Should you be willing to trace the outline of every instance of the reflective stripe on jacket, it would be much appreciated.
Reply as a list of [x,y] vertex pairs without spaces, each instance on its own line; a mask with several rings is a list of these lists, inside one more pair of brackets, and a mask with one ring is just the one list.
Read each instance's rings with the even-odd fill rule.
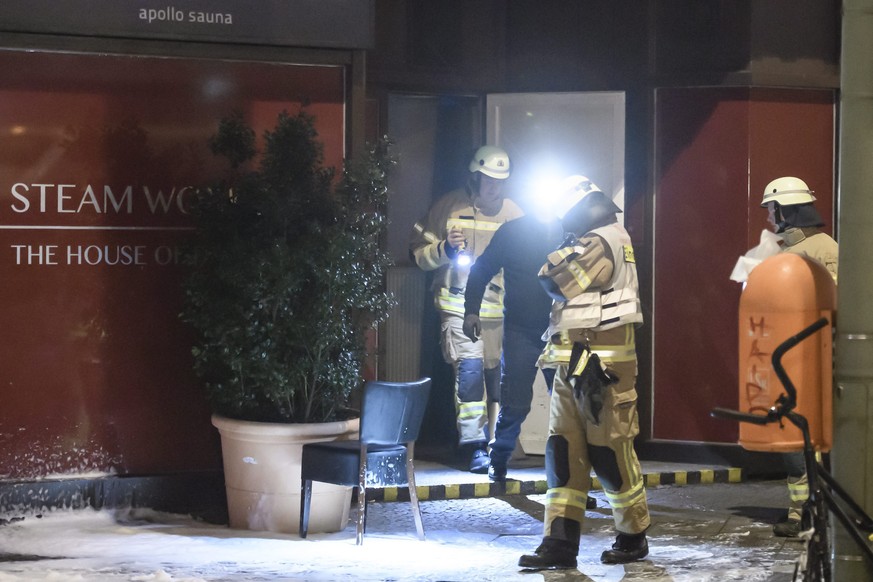
[[[633,249],[629,235],[620,224],[614,223],[589,231],[583,239],[596,235],[605,241],[605,251],[612,254],[608,258],[601,253],[601,245],[591,244],[566,247],[549,255],[548,261],[540,271],[540,276],[550,278],[568,300],[553,302],[549,328],[543,337],[544,341],[564,330],[582,329],[605,330],[629,323],[639,324],[643,321]],[[612,274],[607,285],[595,286],[593,282],[604,267],[604,260],[610,260],[612,267]]]
[[[433,280],[434,305],[442,311],[464,315],[464,292],[471,265],[487,246],[496,231],[503,223],[523,215],[519,206],[510,199],[504,199],[500,211],[493,215],[486,215],[473,206],[469,195],[463,190],[456,190],[446,195],[435,203],[425,218],[414,225],[410,243],[410,254],[420,268],[427,271],[436,270]],[[503,318],[503,284],[501,271],[492,279],[484,296],[480,313],[481,318]],[[465,251],[472,259],[469,265],[461,265],[448,257],[443,247],[449,231],[453,227],[462,229],[466,237]]]
[[[589,340],[582,334],[574,332],[562,331],[550,338],[537,363],[538,367],[556,367],[561,364],[569,364],[573,348],[575,342],[582,341],[587,344]],[[608,344],[591,343],[589,347],[592,353],[596,354],[606,363],[615,363],[636,361],[635,340],[635,325],[626,325],[623,344]]]

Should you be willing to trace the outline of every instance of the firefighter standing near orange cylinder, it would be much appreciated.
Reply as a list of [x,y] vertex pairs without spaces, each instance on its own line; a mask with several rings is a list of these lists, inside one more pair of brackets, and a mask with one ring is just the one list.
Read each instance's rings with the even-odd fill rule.
[[612,508],[617,537],[614,544],[600,556],[603,563],[624,563],[640,560],[648,554],[646,535],[650,520],[641,468],[632,443],[639,430],[637,410],[635,328],[643,322],[633,250],[629,235],[615,217],[622,210],[585,176],[571,176],[563,184],[559,213],[567,237],[561,248],[549,255],[538,276],[553,300],[549,327],[543,339],[549,339],[539,365],[556,369],[550,404],[549,433],[546,448],[547,489],[543,541],[534,553],[520,557],[519,567],[532,570],[575,568],[593,467]]
[[[820,263],[827,269],[836,284],[838,271],[838,243],[819,228],[825,223],[813,204],[815,197],[805,182],[799,178],[787,176],[775,179],[765,187],[761,206],[768,208],[768,221],[773,229],[782,239],[781,251],[803,255]],[[775,535],[782,537],[797,537],[801,530],[802,508],[809,496],[809,487],[802,452],[784,454],[790,503],[786,520],[775,525],[773,529]]]
[[450,192],[435,202],[425,217],[414,226],[409,247],[411,256],[421,269],[435,272],[433,283],[434,300],[441,319],[440,343],[445,361],[453,366],[455,381],[455,398],[459,446],[473,473],[487,473],[489,469],[488,438],[489,403],[493,403],[494,415],[499,396],[503,309],[503,276],[499,272],[488,284],[479,314],[481,319],[481,341],[473,342],[463,333],[465,288],[471,265],[488,245],[494,233],[503,223],[523,215],[521,208],[503,195],[503,185],[510,175],[510,160],[505,150],[487,144],[476,151],[469,165],[470,178],[464,188]]

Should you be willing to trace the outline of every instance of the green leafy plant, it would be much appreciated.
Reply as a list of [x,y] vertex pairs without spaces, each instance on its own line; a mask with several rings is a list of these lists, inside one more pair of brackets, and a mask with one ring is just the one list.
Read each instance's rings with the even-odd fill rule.
[[210,144],[212,152],[229,160],[229,176],[213,187],[201,189],[191,208],[196,231],[183,257],[189,270],[184,283],[185,303],[181,317],[197,332],[193,352],[195,371],[204,383],[214,412],[226,417],[269,422],[318,422],[342,419],[353,390],[362,385],[362,367],[366,353],[367,330],[385,319],[395,301],[384,289],[384,275],[390,259],[378,246],[388,224],[383,212],[387,197],[387,173],[391,165],[385,141],[369,150],[360,162],[347,164],[337,182],[332,169],[323,167],[322,147],[310,115],[304,112],[280,115],[275,128],[264,133],[264,151],[257,155],[255,133],[238,114],[222,120]]

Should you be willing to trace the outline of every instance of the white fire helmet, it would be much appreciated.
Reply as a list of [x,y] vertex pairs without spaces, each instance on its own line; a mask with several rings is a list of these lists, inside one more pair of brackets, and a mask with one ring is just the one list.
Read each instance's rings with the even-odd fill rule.
[[816,200],[812,192],[803,180],[795,177],[781,177],[772,181],[765,187],[761,207],[765,206],[770,202],[776,202],[780,205],[784,206],[810,203]]
[[573,175],[564,179],[559,186],[559,193],[555,205],[555,214],[559,219],[563,219],[567,213],[588,195],[595,192],[599,193],[604,200],[603,204],[609,203],[611,212],[620,212],[622,211],[609,200],[598,186],[585,176],[579,175]]
[[493,178],[503,180],[509,178],[510,174],[510,160],[508,154],[501,148],[494,146],[487,145],[479,148],[475,153],[469,165],[469,170],[471,173],[480,172],[485,175]]

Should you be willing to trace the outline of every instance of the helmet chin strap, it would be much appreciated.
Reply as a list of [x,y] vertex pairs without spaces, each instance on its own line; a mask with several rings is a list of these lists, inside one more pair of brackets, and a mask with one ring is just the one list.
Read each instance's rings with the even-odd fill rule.
[[776,225],[776,233],[779,234],[783,233],[786,229],[790,227],[789,223],[785,221],[781,210],[781,206],[777,202],[774,209],[774,218]]
[[488,214],[495,213],[499,211],[503,203],[503,195],[500,195],[496,200],[492,202],[490,206],[482,206],[481,201],[480,190],[481,174],[477,173],[470,177],[466,187],[467,192],[470,197],[471,203],[476,210]]
[[478,173],[472,173],[469,177],[465,184],[465,189],[467,193],[471,200],[475,199],[478,195],[479,187]]

